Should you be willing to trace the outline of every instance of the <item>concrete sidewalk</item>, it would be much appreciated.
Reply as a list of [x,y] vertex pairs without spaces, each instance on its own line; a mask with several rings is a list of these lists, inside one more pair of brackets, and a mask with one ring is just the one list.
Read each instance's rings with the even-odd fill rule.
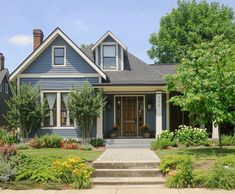
[[115,186],[109,187],[100,187],[92,189],[86,190],[64,190],[60,191],[50,190],[23,190],[19,191],[7,190],[0,190],[0,194],[235,194],[235,190],[230,191],[222,190],[217,190],[197,189],[175,189],[159,188],[155,186],[151,186],[147,185],[149,186],[142,186],[144,187],[138,186],[117,186],[115,189]]

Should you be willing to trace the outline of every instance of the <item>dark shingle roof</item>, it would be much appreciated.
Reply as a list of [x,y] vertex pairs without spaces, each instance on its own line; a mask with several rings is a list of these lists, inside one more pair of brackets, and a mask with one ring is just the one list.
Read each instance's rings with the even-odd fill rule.
[[[101,83],[104,85],[161,85],[165,84],[164,77],[167,74],[171,74],[175,72],[175,65],[173,64],[155,64],[149,65],[144,62],[129,52],[126,52],[124,59],[124,71],[105,71],[105,73],[108,77],[110,82],[106,83]],[[82,49],[82,50],[88,57],[94,61],[94,57],[92,52],[91,49],[92,45],[89,45],[91,46]]]

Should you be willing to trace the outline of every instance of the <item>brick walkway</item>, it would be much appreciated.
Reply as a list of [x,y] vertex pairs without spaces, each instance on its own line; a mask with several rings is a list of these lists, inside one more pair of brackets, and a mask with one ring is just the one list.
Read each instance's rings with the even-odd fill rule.
[[108,149],[94,162],[100,162],[98,163],[105,162],[114,162],[112,163],[119,162],[156,162],[160,162],[160,160],[156,154],[152,151],[149,149]]

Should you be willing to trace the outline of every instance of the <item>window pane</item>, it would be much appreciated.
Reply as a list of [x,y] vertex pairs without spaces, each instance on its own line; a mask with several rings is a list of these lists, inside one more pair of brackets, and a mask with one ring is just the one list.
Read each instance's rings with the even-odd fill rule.
[[59,56],[63,57],[64,55],[64,48],[54,48],[54,56]]
[[103,60],[103,68],[106,69],[115,69],[116,67],[116,58],[115,57],[113,58],[109,57],[109,58],[104,57]]
[[116,55],[116,46],[110,45],[108,46],[103,46],[103,56],[106,57],[115,57]]
[[67,126],[65,127],[74,126],[74,122],[72,118],[70,116],[68,108],[68,94],[62,93],[61,96],[61,126]]
[[54,60],[54,64],[57,65],[64,65],[64,57],[55,57]]
[[57,118],[57,104],[56,93],[47,93],[49,94],[44,94],[44,98],[47,103],[46,102],[47,108],[47,109],[49,112],[49,116],[45,119],[44,126],[47,127],[54,127],[58,124],[56,124]]

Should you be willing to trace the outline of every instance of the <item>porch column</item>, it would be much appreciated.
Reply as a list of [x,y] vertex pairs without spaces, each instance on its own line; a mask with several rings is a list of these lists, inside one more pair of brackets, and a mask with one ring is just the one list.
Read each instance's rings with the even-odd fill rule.
[[219,138],[218,127],[217,125],[216,127],[214,121],[212,124],[212,138],[217,139]]
[[96,138],[99,138],[103,139],[103,110],[102,108],[100,115],[100,117],[97,117],[97,126],[96,124],[97,129],[96,134]]
[[162,131],[162,91],[156,91],[156,138]]

